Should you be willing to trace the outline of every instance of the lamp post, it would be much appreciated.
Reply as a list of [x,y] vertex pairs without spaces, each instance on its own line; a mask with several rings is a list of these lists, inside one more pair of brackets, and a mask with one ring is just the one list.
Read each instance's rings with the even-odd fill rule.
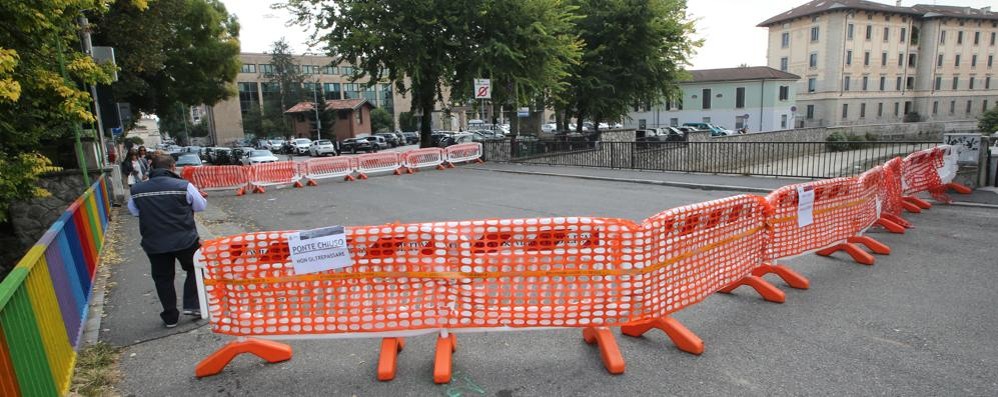
[[315,106],[314,107],[317,129],[317,140],[321,140],[321,131],[322,127],[321,122],[319,111],[319,104],[317,94],[317,89],[320,83],[317,78],[313,88],[313,93]]

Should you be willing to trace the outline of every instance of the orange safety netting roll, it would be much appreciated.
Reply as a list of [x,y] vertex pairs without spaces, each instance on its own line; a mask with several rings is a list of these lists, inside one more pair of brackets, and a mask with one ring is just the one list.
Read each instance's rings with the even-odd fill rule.
[[943,183],[939,176],[937,169],[942,167],[944,163],[944,151],[938,147],[933,148],[911,153],[903,160],[902,169],[904,192],[906,194],[913,194],[928,191],[943,185]]

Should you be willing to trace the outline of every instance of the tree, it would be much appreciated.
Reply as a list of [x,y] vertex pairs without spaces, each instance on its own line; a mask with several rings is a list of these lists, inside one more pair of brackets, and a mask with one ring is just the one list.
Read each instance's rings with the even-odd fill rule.
[[998,132],[998,107],[994,107],[981,115],[978,126],[981,132],[988,133],[994,133]]
[[250,135],[260,137],[285,137],[288,135],[285,125],[286,119],[278,99],[274,99],[266,98],[261,106],[252,105],[243,115],[242,123],[244,135]]
[[679,93],[677,82],[686,76],[684,69],[695,49],[703,43],[689,38],[694,32],[694,24],[686,18],[686,0],[571,0],[583,17],[577,23],[577,28],[585,44],[581,61],[568,80],[571,89],[564,100],[575,113],[578,132],[582,133],[582,121],[590,117],[594,123],[623,118],[634,103],[655,103]]
[[[37,153],[43,140],[60,140],[71,137],[74,130],[84,123],[93,123],[95,119],[89,108],[91,101],[89,94],[82,87],[87,84],[110,83],[112,67],[98,64],[77,49],[79,44],[77,18],[85,10],[102,11],[108,2],[96,0],[41,0],[32,2],[0,1],[0,222],[7,220],[7,206],[14,201],[47,194],[34,183],[51,162]],[[145,1],[133,0],[129,3],[138,9],[144,8]]]
[[[274,70],[269,76],[271,84],[276,84],[279,90],[278,102],[280,107],[281,121],[280,125],[284,127],[283,131],[287,134],[292,130],[289,120],[283,116],[283,112],[300,102],[305,100],[312,101],[311,92],[306,92],[303,87],[306,78],[302,73],[299,65],[295,63],[294,57],[286,40],[282,38],[272,44],[270,64]],[[267,100],[265,92],[265,101]]]
[[377,132],[394,131],[394,123],[393,116],[385,110],[381,108],[377,108],[372,110],[370,115],[371,119],[372,132]]
[[403,112],[399,114],[399,128],[404,131],[415,131],[418,127],[418,123],[412,112]]
[[106,14],[94,18],[98,28],[93,37],[94,44],[115,47],[116,63],[121,67],[119,78],[112,86],[117,101],[130,103],[133,111],[158,114],[173,111],[177,105],[190,106],[202,104],[214,104],[235,94],[233,83],[239,69],[239,25],[235,17],[227,12],[223,4],[217,0],[155,0],[144,10],[126,2],[115,3]]

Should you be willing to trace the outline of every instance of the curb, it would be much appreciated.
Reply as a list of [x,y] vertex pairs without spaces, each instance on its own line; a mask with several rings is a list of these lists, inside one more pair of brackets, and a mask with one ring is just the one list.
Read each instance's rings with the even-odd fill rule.
[[994,204],[989,204],[969,202],[964,202],[954,201],[948,205],[955,206],[966,207],[979,208],[998,209],[998,205]]
[[619,178],[572,174],[551,173],[528,171],[504,170],[480,167],[467,168],[467,169],[514,174],[572,178],[590,180],[644,184],[675,187],[700,190],[715,191],[749,192],[754,193],[771,193],[774,189],[725,185],[709,185],[692,183],[628,178]]

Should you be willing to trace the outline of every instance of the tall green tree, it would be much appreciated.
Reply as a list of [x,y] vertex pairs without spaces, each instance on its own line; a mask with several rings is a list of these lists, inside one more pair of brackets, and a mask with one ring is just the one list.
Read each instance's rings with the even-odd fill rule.
[[190,106],[202,104],[214,104],[235,94],[233,83],[239,69],[239,25],[234,15],[230,15],[219,0],[156,0],[150,2],[148,9],[144,10],[127,2],[117,2],[105,13],[93,19],[97,26],[93,39],[94,44],[115,47],[116,63],[121,67],[119,78],[112,86],[117,101],[130,103],[134,111],[159,114],[173,111],[177,105]]
[[[312,93],[304,91],[305,76],[302,72],[300,66],[296,63],[287,41],[282,38],[272,44],[270,65],[272,66],[272,72],[268,77],[270,82],[278,87],[278,98],[266,98],[267,93],[264,93],[265,101],[274,100],[280,107],[280,124],[285,135],[290,135],[291,127],[289,120],[282,113],[301,101],[312,101]],[[265,108],[264,113],[268,113]]]
[[[69,138],[77,125],[94,123],[95,119],[90,110],[91,98],[84,86],[88,84],[110,82],[112,69],[106,65],[99,65],[79,51],[79,29],[76,19],[85,11],[95,13],[105,12],[111,2],[106,0],[38,0],[29,2],[17,1],[0,1],[0,222],[7,220],[7,206],[14,201],[47,194],[35,184],[37,177],[50,162],[37,153],[42,141]],[[140,10],[146,5],[141,0],[134,0],[127,2]]]
[[371,111],[371,124],[373,132],[377,132],[394,131],[394,120],[392,115],[382,108],[377,108]]
[[581,133],[583,120],[590,119],[594,122],[617,120],[626,115],[629,107],[636,103],[650,102],[656,103],[679,92],[677,82],[687,75],[684,70],[695,50],[703,42],[691,39],[695,24],[687,17],[685,0],[569,0],[576,6],[582,18],[576,22],[577,30],[585,44],[581,61],[572,71],[568,84],[572,87],[560,101],[573,110],[577,121],[577,130]]

